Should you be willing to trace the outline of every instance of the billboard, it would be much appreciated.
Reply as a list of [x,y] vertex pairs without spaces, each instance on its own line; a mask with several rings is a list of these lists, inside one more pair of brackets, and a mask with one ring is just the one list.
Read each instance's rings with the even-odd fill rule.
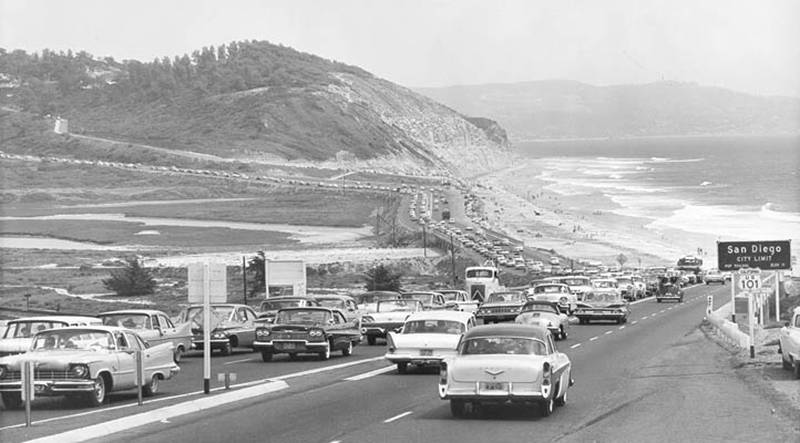
[[219,263],[191,263],[188,267],[188,303],[197,304],[203,303],[205,265],[208,265],[209,275],[209,293],[210,303],[227,303],[227,284],[226,265]]
[[719,271],[730,271],[745,268],[757,268],[763,270],[786,270],[791,269],[790,239],[783,241],[749,241],[717,242],[718,267]]
[[306,296],[306,269],[304,261],[300,260],[271,260],[267,259],[265,262],[265,279],[266,297],[269,298],[271,293],[271,288],[282,287],[291,288],[291,294],[285,291],[280,291],[276,293],[288,295],[301,296]]

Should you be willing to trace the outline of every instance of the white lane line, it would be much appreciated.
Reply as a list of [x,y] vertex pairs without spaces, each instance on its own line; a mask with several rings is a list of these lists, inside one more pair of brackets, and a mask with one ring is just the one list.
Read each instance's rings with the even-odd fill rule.
[[232,361],[224,363],[222,364],[225,365],[229,365],[239,363],[252,361],[256,361],[256,359],[250,358],[248,359],[244,359]]
[[307,375],[314,374],[331,370],[338,369],[368,362],[383,360],[386,358],[384,356],[374,357],[375,358],[366,359],[335,365],[318,368],[270,378],[269,380],[272,381],[285,380],[302,376]]
[[581,343],[578,343],[573,345],[569,348],[574,349],[581,346]]
[[663,313],[667,310],[663,309],[660,311],[659,312],[659,313]]
[[612,334],[613,332],[613,330],[608,330],[610,331],[606,331],[605,334],[606,335]]
[[638,321],[632,321],[631,324],[634,325],[638,323]]
[[648,318],[648,316],[644,316],[640,319],[643,320]]
[[597,336],[595,336],[589,339],[590,341],[594,341],[598,339],[599,337]]
[[283,381],[266,383],[258,386],[227,392],[217,395],[189,401],[117,419],[102,423],[55,434],[29,441],[28,443],[54,443],[79,442],[108,436],[112,434],[168,419],[217,407],[223,405],[281,390],[290,387]]
[[[323,372],[327,370],[333,370],[348,366],[375,361],[384,360],[383,356],[372,358],[359,360],[339,365],[327,366],[313,370],[289,374],[275,378],[257,380],[233,385],[232,388],[237,389],[256,385],[275,380],[282,380],[286,379],[314,373]],[[138,406],[138,402],[126,404],[73,414],[54,417],[31,422],[34,424],[41,424],[60,420],[64,419],[68,419],[112,411],[131,407]],[[150,399],[145,402],[147,404],[193,396],[202,394],[205,392],[201,390],[192,392],[170,396]],[[0,431],[16,428],[24,427],[25,423],[0,427]],[[224,390],[224,386],[213,388],[209,392],[214,392]]]
[[617,329],[622,330],[626,328],[627,327],[623,325],[624,326],[621,326]]
[[384,420],[384,423],[390,423],[404,417],[409,415],[413,413],[412,411],[407,411],[403,413],[402,413],[388,419]]
[[350,377],[343,379],[346,381],[357,381],[372,377],[380,374],[388,372],[396,368],[396,366],[392,365],[394,366],[390,366],[378,369]]

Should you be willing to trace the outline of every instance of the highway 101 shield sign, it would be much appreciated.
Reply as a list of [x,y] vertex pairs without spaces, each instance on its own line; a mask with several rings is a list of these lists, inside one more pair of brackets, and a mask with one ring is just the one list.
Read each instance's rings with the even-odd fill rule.
[[718,242],[718,270],[723,271],[730,271],[745,268],[757,268],[763,270],[787,270],[791,269],[790,241],[752,241]]

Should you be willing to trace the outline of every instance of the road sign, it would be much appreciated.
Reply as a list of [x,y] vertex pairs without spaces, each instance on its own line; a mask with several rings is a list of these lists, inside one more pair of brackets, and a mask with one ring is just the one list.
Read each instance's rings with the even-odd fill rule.
[[756,268],[764,270],[786,270],[791,269],[790,239],[785,241],[751,241],[717,242],[718,267],[719,271],[729,271],[744,268]]
[[[211,263],[208,265],[209,275],[209,289],[210,303],[227,303],[227,284],[226,265],[222,263]],[[205,263],[191,263],[188,267],[188,303],[197,304],[203,303]]]
[[761,288],[762,284],[761,276],[757,273],[740,273],[738,280],[738,286],[741,290],[746,291],[752,291],[757,290]]
[[707,295],[707,308],[706,312],[707,314],[711,314],[713,310],[713,296],[709,295],[708,297]]

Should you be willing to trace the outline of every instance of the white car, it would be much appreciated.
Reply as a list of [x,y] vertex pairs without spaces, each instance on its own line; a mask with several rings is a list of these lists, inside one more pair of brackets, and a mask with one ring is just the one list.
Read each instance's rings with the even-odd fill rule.
[[571,377],[571,361],[567,355],[557,350],[549,329],[537,326],[513,324],[478,326],[465,333],[458,347],[456,355],[441,362],[438,392],[441,400],[449,400],[452,416],[461,417],[476,406],[488,403],[500,404],[509,402],[537,407],[542,416],[549,416],[553,411],[555,405],[562,406],[566,404],[568,388],[574,383]]
[[153,346],[170,341],[174,346],[174,362],[179,364],[184,353],[191,349],[193,335],[191,330],[192,324],[188,322],[176,325],[172,323],[166,313],[157,310],[141,309],[111,311],[98,314],[104,325],[124,327],[135,331],[148,345]]
[[37,316],[11,320],[8,320],[4,334],[0,338],[0,357],[4,356],[24,353],[28,351],[32,342],[33,336],[38,332],[50,329],[61,328],[71,326],[79,326],[102,325],[101,319],[95,317],[83,316]]
[[541,283],[527,290],[526,294],[530,299],[538,301],[547,301],[557,303],[561,311],[570,314],[577,308],[577,296],[571,292],[570,288],[566,284],[558,283]]
[[466,291],[460,290],[447,289],[436,291],[444,296],[447,309],[451,307],[456,310],[469,312],[473,314],[477,312],[480,302],[476,300],[470,300],[469,295]]
[[397,365],[398,373],[405,373],[409,364],[420,366],[429,365],[438,365],[444,358],[455,354],[457,346],[462,334],[475,326],[475,317],[469,312],[442,310],[444,311],[422,311],[411,314],[405,321],[400,332],[389,332],[387,338],[387,352],[384,358]]

